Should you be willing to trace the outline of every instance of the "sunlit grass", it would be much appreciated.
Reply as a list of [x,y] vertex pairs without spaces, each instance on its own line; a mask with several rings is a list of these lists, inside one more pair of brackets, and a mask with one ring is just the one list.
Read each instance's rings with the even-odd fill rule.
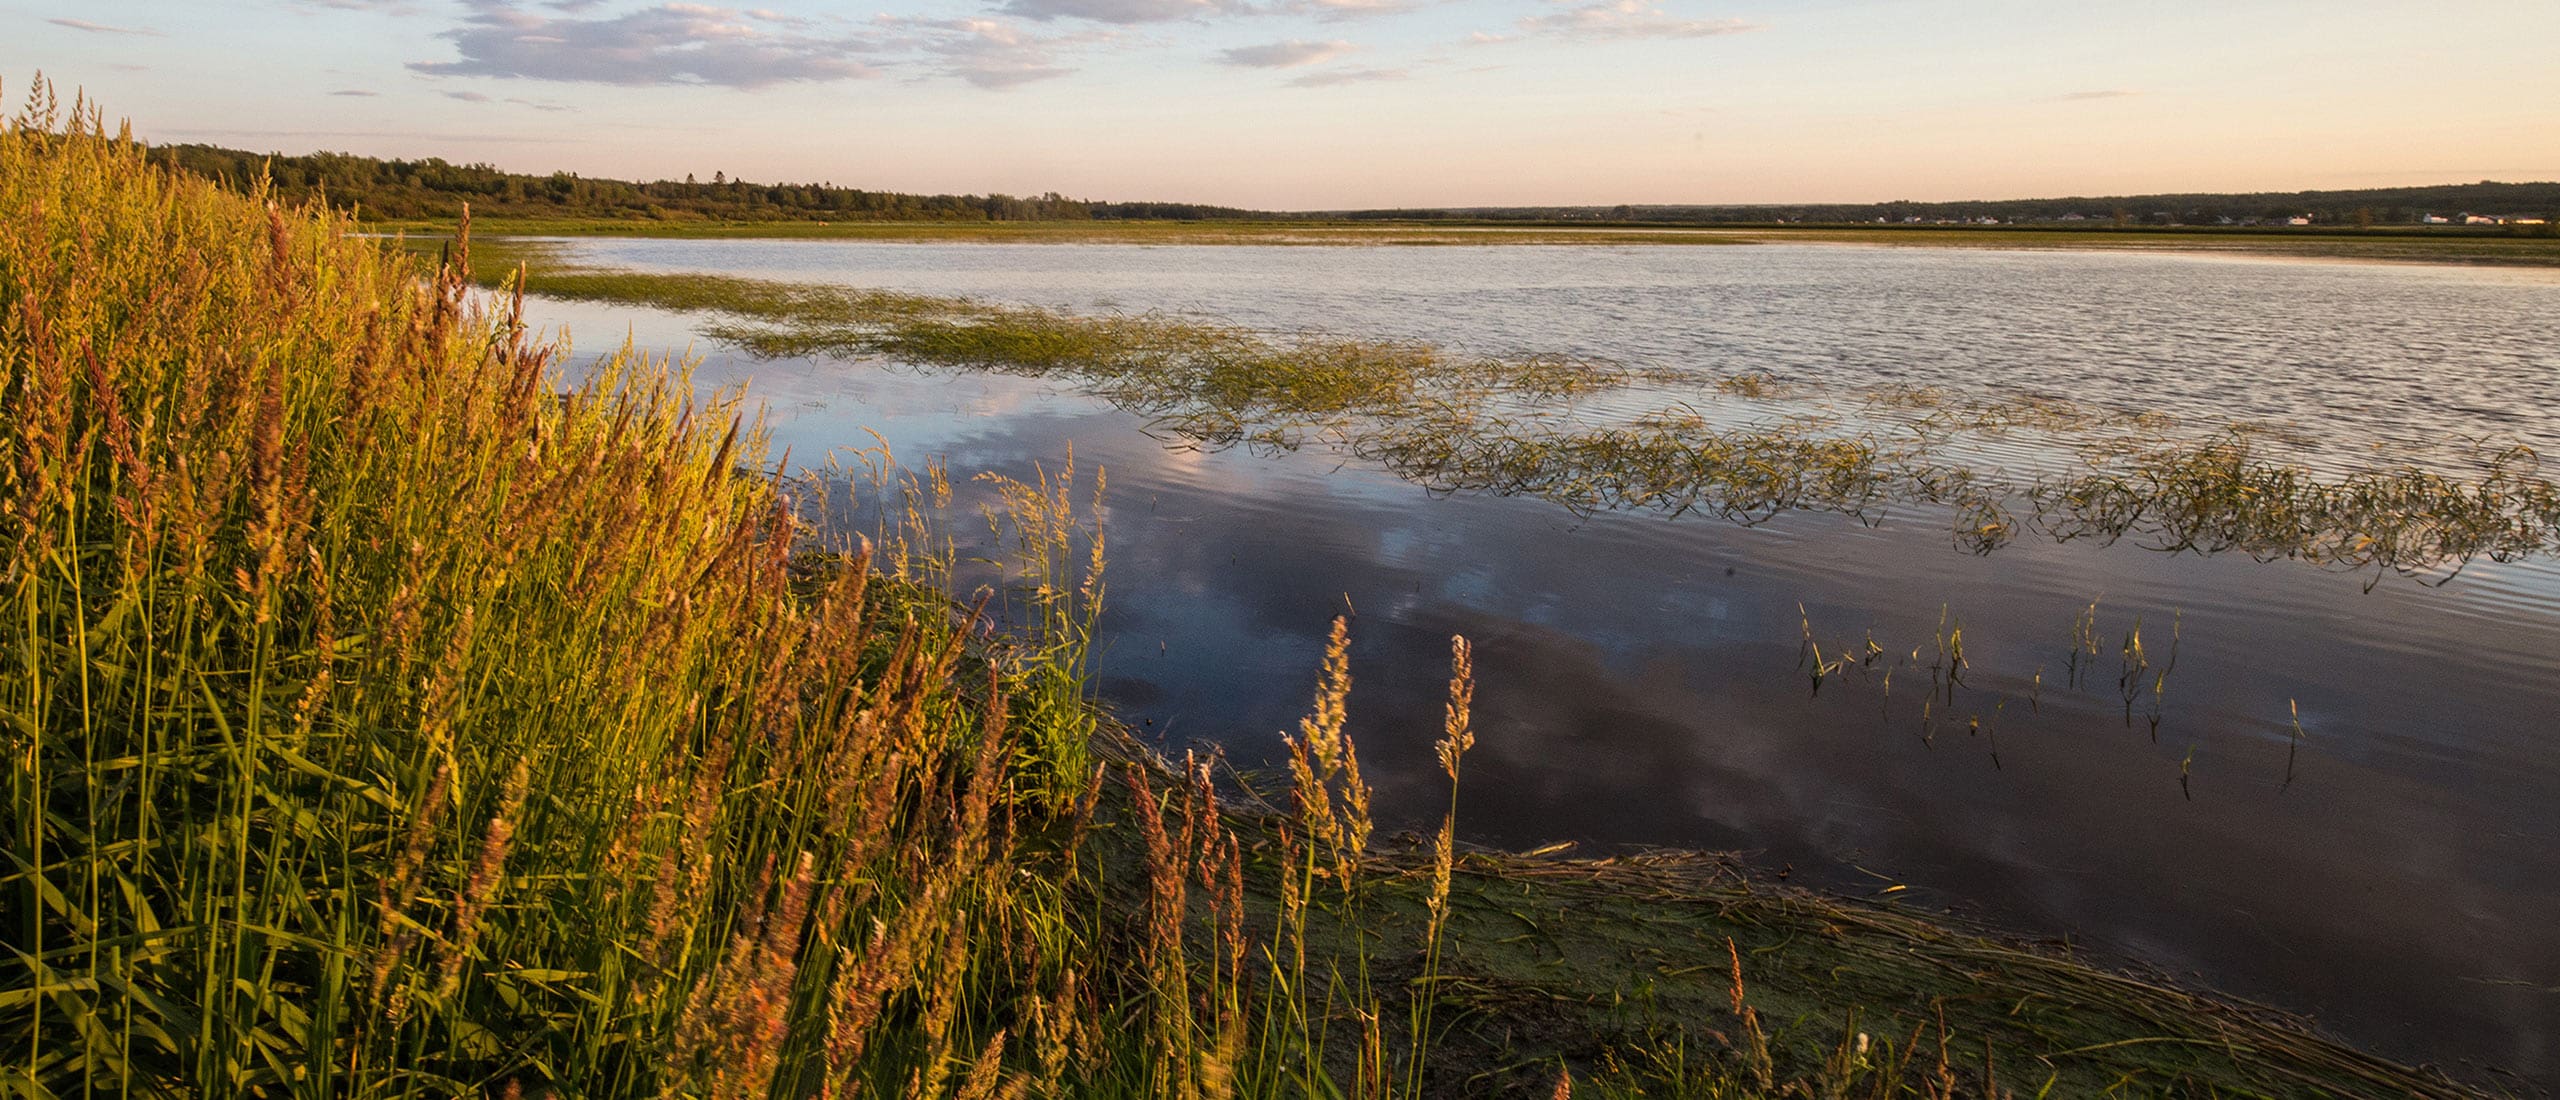
[[[563,393],[552,356],[506,311],[483,308],[456,268],[424,276],[321,211],[285,211],[146,167],[140,149],[40,93],[0,139],[0,400],[9,538],[0,548],[0,601],[13,625],[0,658],[9,837],[0,888],[0,1045],[13,1091],[315,1096],[896,1094],[1086,1070],[1054,1056],[1068,1032],[1019,1015],[1073,990],[1092,932],[1071,924],[1058,851],[1023,839],[1062,802],[1024,756],[1079,770],[1091,720],[1042,681],[1082,640],[1056,636],[1022,658],[981,646],[927,573],[876,575],[862,556],[814,556],[770,477],[758,428],[733,400],[698,399],[680,371],[622,352]],[[1010,1029],[1022,1057],[980,1070],[979,1054]]]

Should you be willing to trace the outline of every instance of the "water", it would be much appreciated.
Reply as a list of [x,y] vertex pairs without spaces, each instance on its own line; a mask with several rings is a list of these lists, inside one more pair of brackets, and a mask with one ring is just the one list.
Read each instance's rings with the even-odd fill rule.
[[1938,385],[1961,391],[2072,398],[2128,412],[2155,411],[2214,430],[2234,420],[2298,430],[2314,464],[2341,469],[2385,456],[2457,461],[2472,443],[2523,443],[2560,458],[2560,272],[2317,262],[2163,254],[1824,246],[1412,247],[997,245],[768,241],[564,241],[585,262],[649,272],[715,272],[1104,312],[1189,314],[1279,332],[1326,330],[1357,337],[1415,339],[1484,354],[1567,354],[1672,368],[1710,382],[1750,370],[1827,386]]
[[[1116,710],[1172,747],[1214,742],[1245,761],[1268,758],[1305,707],[1331,616],[1354,611],[1352,728],[1392,822],[1428,827],[1442,798],[1432,758],[1450,633],[1477,643],[1479,736],[1459,813],[1472,839],[1516,847],[1570,839],[1590,852],[1639,845],[1740,849],[1795,881],[1858,894],[1907,883],[1895,904],[1948,908],[2280,1006],[2388,1056],[2560,1080],[2560,572],[2548,562],[2474,563],[2440,588],[2277,562],[2024,540],[1986,557],[1951,549],[1946,516],[1906,508],[1875,522],[1796,514],[1756,527],[1638,515],[1575,517],[1539,500],[1431,495],[1337,454],[1184,451],[1147,436],[1144,423],[1051,382],[820,360],[751,361],[700,343],[685,318],[627,308],[543,303],[541,320],[570,327],[588,352],[620,339],[705,352],[704,385],[748,383],[799,460],[882,434],[905,460],[1024,475],[1065,455],[1110,468],[1111,588],[1097,673]],[[2441,452],[2444,440],[2487,436],[2560,448],[2560,277],[2539,273],[2153,256],[1820,248],[1183,248],[581,241],[584,257],[629,266],[811,279],[1070,307],[1199,312],[1274,329],[1425,338],[1487,351],[1561,351],[1670,365],[1711,378],[1753,368],[1835,384],[1926,381],[1973,393],[2009,389],[2298,425],[2327,463]],[[1833,675],[1815,695],[1799,658],[1807,622],[1829,652],[1871,636],[1904,662],[1887,694],[1879,673]],[[2121,640],[2137,619],[2156,671],[2179,634],[2154,733],[2148,676],[2129,709],[2118,685]],[[1942,621],[1962,623],[1965,684],[1920,715]],[[2094,599],[2101,650],[2085,686],[2065,686],[2074,620]]]

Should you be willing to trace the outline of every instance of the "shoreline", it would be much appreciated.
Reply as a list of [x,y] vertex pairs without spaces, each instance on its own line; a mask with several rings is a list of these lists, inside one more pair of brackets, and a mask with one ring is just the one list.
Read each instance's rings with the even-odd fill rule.
[[[653,223],[597,219],[485,219],[474,222],[482,237],[525,237],[861,241],[879,243],[990,244],[1088,244],[1331,247],[1534,246],[1715,246],[1769,244],[1830,244],[2033,251],[2142,252],[2462,266],[2560,268],[2560,237],[2477,232],[2380,229],[2363,231],[2197,228],[2070,229],[2039,226],[1718,226],[1312,222],[826,222]],[[382,222],[363,226],[384,235],[436,236],[448,231],[440,222]]]
[[[1433,1046],[1432,1080],[1464,1084],[1467,1095],[1544,1096],[1554,1076],[1521,1076],[1524,1065],[1558,1067],[1575,1079],[1747,1086],[1755,1062],[1780,1086],[1812,1066],[1884,1068],[1889,1059],[1955,1090],[1916,1095],[2203,1095],[2454,1098],[2528,1094],[2499,1069],[2466,1064],[2467,1078],[2377,1055],[2326,1033],[2310,1018],[2183,980],[2128,953],[1964,916],[1777,881],[1739,853],[1653,848],[1599,857],[1512,852],[1457,843],[1438,945],[1430,945],[1433,840],[1407,834],[1368,849],[1356,917],[1306,937],[1309,952],[1340,964],[1353,958],[1406,993],[1435,989],[1436,1008],[1454,1022]],[[1245,910],[1266,920],[1287,903],[1252,871],[1277,869],[1294,815],[1252,789],[1265,777],[1285,799],[1289,777],[1229,774],[1219,785],[1219,816],[1245,843]],[[1115,761],[1141,760],[1167,788],[1185,785],[1184,768],[1102,714],[1096,755]],[[1108,838],[1127,822],[1128,797],[1107,793],[1095,829],[1138,859],[1134,838]],[[1687,1080],[1686,1074],[1721,1057],[1740,1062],[1741,1076]],[[1125,897],[1144,890],[1141,879],[1120,883]]]

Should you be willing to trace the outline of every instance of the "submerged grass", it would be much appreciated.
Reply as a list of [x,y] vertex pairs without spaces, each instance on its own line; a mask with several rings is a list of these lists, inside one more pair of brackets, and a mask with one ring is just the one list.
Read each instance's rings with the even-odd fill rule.
[[[2120,1092],[2244,1095],[2456,1095],[2457,1089],[2238,1010],[1903,916],[1738,883],[1719,863],[1659,859],[1565,864],[1459,851],[1449,823],[1427,849],[1373,845],[1368,788],[1343,723],[1351,670],[1340,625],[1291,753],[1285,808],[1114,741],[1081,697],[1103,550],[1071,471],[993,486],[1030,632],[983,638],[985,604],[955,606],[928,532],[816,554],[743,409],[626,350],[562,393],[550,348],[467,290],[468,249],[422,272],[322,210],[285,210],[149,167],[139,146],[41,88],[0,134],[0,566],[0,770],[8,795],[0,916],[0,1089],[13,1096],[989,1096],[1844,1095],[1885,1097]],[[1457,644],[1442,751],[1453,784],[1472,733],[1468,650]],[[940,497],[939,471],[904,491]]]
[[[1896,505],[1943,506],[1956,546],[1984,554],[2028,534],[2060,540],[2135,541],[2158,549],[2296,559],[2329,568],[2445,578],[2476,557],[2510,560],[2560,549],[2560,490],[2523,445],[2476,454],[2463,474],[2406,466],[2325,475],[2263,454],[2280,432],[2245,423],[2211,438],[2178,432],[2158,413],[2123,414],[2053,397],[1974,398],[1933,387],[1887,387],[1850,394],[1849,418],[1816,412],[1736,423],[1677,406],[1612,424],[1589,425],[1572,416],[1572,399],[1646,383],[1695,382],[1667,370],[1588,359],[1453,356],[1425,344],[1258,332],[1176,316],[1090,316],[956,299],[701,275],[659,275],[574,268],[536,245],[515,244],[520,290],[719,314],[707,333],[759,356],[827,354],[1072,379],[1192,445],[1290,448],[1321,439],[1435,490],[1537,495],[1582,512],[1619,509],[1706,513],[1753,524],[1793,510],[1819,510],[1874,520]],[[2021,479],[1955,458],[1958,443],[2015,432],[2039,433],[2075,454],[2079,468]],[[1723,397],[1766,403],[1840,396],[1751,372],[1715,384]]]

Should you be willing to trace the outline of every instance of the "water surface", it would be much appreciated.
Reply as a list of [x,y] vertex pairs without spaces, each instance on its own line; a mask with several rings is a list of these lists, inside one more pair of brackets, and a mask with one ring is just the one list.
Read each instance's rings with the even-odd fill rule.
[[[1330,617],[1353,612],[1352,728],[1394,824],[1427,827],[1441,801],[1432,754],[1450,633],[1477,642],[1479,739],[1461,803],[1462,828],[1486,844],[1738,848],[1795,881],[1963,912],[2305,1013],[2343,1037],[2401,1059],[2503,1067],[2548,1085],[2560,1072],[2560,574],[2548,562],[2474,563],[2440,587],[2274,562],[2023,539],[1988,557],[1953,549],[1945,515],[1905,508],[1873,521],[1795,514],[1755,527],[1633,514],[1578,518],[1537,500],[1432,495],[1335,453],[1196,452],[1151,438],[1144,422],[1051,382],[830,360],[751,361],[697,341],[688,318],[616,307],[542,303],[541,320],[571,326],[586,352],[621,339],[704,352],[703,385],[748,383],[799,460],[883,436],[905,460],[1024,475],[1065,455],[1109,468],[1110,594],[1097,666],[1106,700],[1171,747],[1215,743],[1246,762],[1268,759],[1306,705]],[[2293,423],[2324,465],[2450,453],[2445,441],[2482,436],[2560,448],[2560,278],[2544,273],[2138,255],[1824,248],[1306,248],[579,241],[582,256],[619,265],[817,280],[1077,308],[1198,312],[1267,328],[1423,338],[1486,351],[1557,351],[1667,364],[1709,379],[1752,368],[1837,385],[1916,380],[1972,392],[2015,388],[2133,407]],[[1903,661],[1888,694],[1878,673],[1835,675],[1813,694],[1802,656],[1805,625],[1830,649],[1868,637]],[[2127,706],[2120,645],[2137,620],[2156,672],[2177,632],[2175,671]],[[1963,685],[1921,708],[1939,638],[1960,624],[1969,668]],[[2066,684],[2075,621],[2094,600],[2101,653],[2082,687]],[[972,535],[966,486],[948,529]]]
[[583,239],[558,242],[581,262],[650,272],[713,272],[1105,312],[1162,313],[1210,318],[1276,332],[1322,330],[1363,338],[1418,339],[1473,353],[1587,355],[1692,374],[1701,386],[1629,396],[1651,408],[1747,370],[1837,388],[1934,385],[1965,392],[2069,398],[2132,412],[2162,412],[2210,432],[2234,421],[2279,427],[2318,464],[2338,470],[2386,458],[2455,461],[2474,443],[2522,443],[2560,459],[2560,270],[2344,263],[2204,254],[1986,250],[1834,245],[1353,247]]

